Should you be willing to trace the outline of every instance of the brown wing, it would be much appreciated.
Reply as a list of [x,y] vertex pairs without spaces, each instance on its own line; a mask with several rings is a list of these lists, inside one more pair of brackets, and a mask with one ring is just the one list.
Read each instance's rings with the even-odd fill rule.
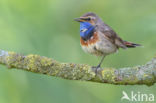
[[127,48],[124,43],[124,42],[112,29],[107,25],[103,23],[102,27],[101,25],[100,27],[101,28],[99,28],[102,33],[113,43],[118,47],[126,49],[124,48]]

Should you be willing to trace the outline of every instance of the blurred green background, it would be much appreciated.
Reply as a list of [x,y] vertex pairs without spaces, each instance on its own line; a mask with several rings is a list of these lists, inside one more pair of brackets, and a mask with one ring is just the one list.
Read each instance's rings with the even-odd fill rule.
[[[82,51],[79,40],[79,24],[72,19],[78,17],[87,12],[91,11],[96,13],[108,24],[123,38],[128,41],[142,44],[145,48],[140,48],[125,50],[120,50],[118,53],[108,56],[103,63],[103,67],[116,67],[116,68],[132,66],[144,64],[152,58],[156,53],[156,0],[103,0],[99,1],[95,0],[0,0],[0,48],[9,51],[14,51],[25,55],[30,54],[36,54],[49,57],[61,62],[69,62],[86,64],[93,65],[97,65],[100,59],[85,53]],[[156,95],[156,85],[150,87],[144,86],[119,86],[107,84],[91,83],[93,82],[74,81],[66,80],[54,77],[47,76],[28,72],[14,69],[10,70],[4,66],[0,65],[0,103],[121,103],[122,92],[123,90],[129,93],[132,91],[136,92],[147,93],[151,93]],[[129,103],[128,101],[124,101],[124,103]],[[146,101],[141,103],[147,103]]]

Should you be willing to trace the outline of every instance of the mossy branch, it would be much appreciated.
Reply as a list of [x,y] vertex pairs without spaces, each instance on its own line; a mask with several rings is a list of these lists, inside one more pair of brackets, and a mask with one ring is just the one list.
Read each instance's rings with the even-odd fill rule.
[[95,70],[96,69],[91,67],[91,66],[83,64],[65,63],[61,63],[50,58],[45,57],[37,55],[30,55],[24,56],[20,54],[13,52],[9,52],[2,50],[0,50],[0,64],[6,65],[9,68],[15,68],[25,70],[36,73],[59,77],[66,79],[73,80],[80,80],[96,82],[102,83],[106,83],[124,85],[134,85],[138,84],[142,85],[144,84],[150,86],[156,83],[156,57],[155,57],[150,61],[146,64],[141,66],[129,67],[117,69],[110,68],[98,69],[97,75],[96,76]]

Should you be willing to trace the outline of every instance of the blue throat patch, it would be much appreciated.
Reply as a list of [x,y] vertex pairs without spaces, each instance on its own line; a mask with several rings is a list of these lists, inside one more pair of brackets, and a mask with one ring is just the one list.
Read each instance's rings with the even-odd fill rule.
[[91,39],[89,38],[93,35],[94,29],[95,27],[91,24],[88,22],[80,22],[80,36],[85,40]]

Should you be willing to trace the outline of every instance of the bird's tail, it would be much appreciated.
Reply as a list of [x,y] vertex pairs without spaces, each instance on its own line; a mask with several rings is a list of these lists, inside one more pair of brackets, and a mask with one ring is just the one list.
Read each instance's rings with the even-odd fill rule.
[[128,48],[134,48],[139,46],[143,46],[139,44],[138,44],[125,41],[124,42],[125,46]]

